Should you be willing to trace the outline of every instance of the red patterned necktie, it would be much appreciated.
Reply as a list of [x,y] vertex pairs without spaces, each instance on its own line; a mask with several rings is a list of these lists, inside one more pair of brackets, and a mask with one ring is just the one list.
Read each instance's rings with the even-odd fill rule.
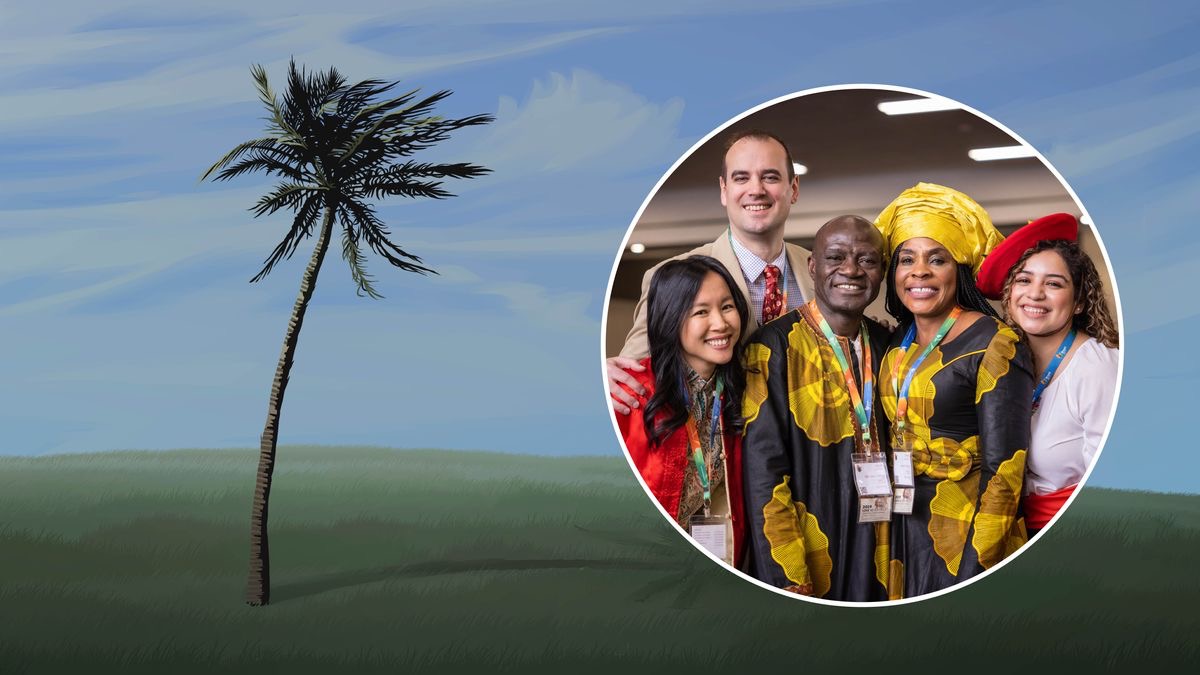
[[773,265],[767,265],[764,271],[765,281],[766,281],[762,307],[762,324],[766,324],[783,313],[783,294],[779,284],[780,269]]

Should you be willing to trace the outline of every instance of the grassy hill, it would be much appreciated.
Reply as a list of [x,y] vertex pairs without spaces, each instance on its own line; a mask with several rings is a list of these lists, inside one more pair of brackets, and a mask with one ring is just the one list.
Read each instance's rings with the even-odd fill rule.
[[1002,571],[954,594],[912,605],[871,609],[822,607],[777,596],[737,579],[694,551],[653,510],[622,459],[556,458],[419,450],[282,447],[271,507],[273,605],[256,609],[241,604],[256,451],[127,452],[38,458],[0,458],[0,673],[397,672],[403,665],[422,672],[459,672],[474,666],[493,672],[582,672],[764,669],[859,671],[877,665],[909,671],[965,670],[970,672],[1073,671],[1195,664],[1200,658],[1196,552],[1200,550],[1200,497],[1087,489],[1060,525]]

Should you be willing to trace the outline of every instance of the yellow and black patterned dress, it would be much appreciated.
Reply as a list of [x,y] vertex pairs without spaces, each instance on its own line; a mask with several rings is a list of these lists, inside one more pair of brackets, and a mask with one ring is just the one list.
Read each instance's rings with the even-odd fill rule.
[[[856,433],[849,391],[832,350],[803,306],[759,329],[747,347],[747,385],[743,400],[746,423],[743,456],[743,468],[753,569],[756,578],[780,588],[797,587],[809,590],[814,597],[848,601],[886,600],[886,588],[876,575],[876,526],[857,524],[857,496],[853,482],[851,455],[855,451]],[[886,329],[868,320],[874,372],[879,373],[879,360],[890,338]],[[851,359],[857,382],[862,382],[859,360],[850,342],[841,337],[843,351]],[[886,448],[886,420],[876,404],[874,427],[885,434],[879,441]],[[886,528],[881,533],[886,551]]]
[[[1026,542],[1026,531],[1018,511],[1030,434],[1030,414],[1033,380],[1030,355],[1015,333],[997,320],[984,316],[949,342],[932,350],[913,378],[908,395],[907,432],[912,443],[915,480],[915,501],[912,516],[893,515],[887,568],[879,571],[888,578],[888,599],[916,596],[946,588],[994,566]],[[889,421],[895,421],[896,394],[891,377],[904,327],[895,334],[881,369],[880,395]],[[908,349],[900,366],[901,378],[922,351],[916,344]]]

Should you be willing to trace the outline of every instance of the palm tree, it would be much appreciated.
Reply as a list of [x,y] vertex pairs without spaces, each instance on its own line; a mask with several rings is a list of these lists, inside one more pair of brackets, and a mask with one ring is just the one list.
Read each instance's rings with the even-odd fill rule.
[[270,254],[251,283],[265,278],[280,261],[291,258],[302,241],[317,233],[316,244],[303,275],[272,384],[261,444],[251,516],[251,554],[245,601],[252,605],[268,605],[270,597],[268,514],[281,408],[304,317],[335,227],[340,227],[342,253],[360,295],[380,298],[366,269],[364,246],[401,270],[423,274],[435,272],[391,240],[391,234],[369,201],[391,196],[445,198],[453,195],[442,188],[441,178],[474,178],[489,172],[487,168],[467,163],[443,164],[415,162],[408,157],[445,139],[456,129],[492,122],[490,115],[478,115],[448,120],[430,113],[436,104],[452,92],[444,90],[418,100],[418,89],[393,98],[381,98],[399,83],[367,80],[348,86],[336,69],[311,74],[290,62],[286,92],[280,101],[271,89],[265,69],[257,64],[251,71],[260,98],[267,110],[267,135],[238,145],[200,177],[223,181],[255,170],[280,176],[283,180],[250,209],[257,218],[286,208],[295,213],[290,230]]

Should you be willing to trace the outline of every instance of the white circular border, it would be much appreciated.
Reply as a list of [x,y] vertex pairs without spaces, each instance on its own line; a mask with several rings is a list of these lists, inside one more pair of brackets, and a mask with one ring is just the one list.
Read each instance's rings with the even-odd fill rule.
[[[645,210],[666,181],[696,150],[737,122],[761,110],[785,101],[810,95],[834,91],[867,89],[887,91],[952,101],[965,110],[986,121],[1034,151],[1036,157],[1060,182],[1081,212],[1091,223],[1092,231],[1105,262],[1112,285],[1119,335],[1125,336],[1122,307],[1114,269],[1096,223],[1087,211],[1075,191],[1062,175],[1036,148],[1010,129],[984,113],[950,98],[922,90],[903,86],[867,83],[856,83],[816,87],[781,96],[756,106],[730,119],[700,139],[665,172],[645,199],[634,216],[623,238],[610,273],[602,312],[600,349],[601,365],[601,383],[614,431],[632,472],[650,500],[663,516],[683,537],[686,541],[721,567],[746,581],[782,596],[822,605],[842,607],[889,607],[929,600],[967,587],[1001,569],[1028,549],[1058,522],[1082,490],[1077,488],[1049,523],[1022,547],[992,567],[970,578],[943,589],[918,596],[896,600],[861,602],[839,601],[799,595],[768,584],[727,565],[720,559],[696,543],[670,515],[654,496],[635,465],[621,434],[609,392],[606,362],[607,322],[612,291],[617,270],[634,229]],[[1119,401],[1124,369],[1126,344],[1122,344],[1119,350],[1118,376],[1109,418],[1095,457],[1077,486],[1082,489],[1094,470],[1107,443]]]

